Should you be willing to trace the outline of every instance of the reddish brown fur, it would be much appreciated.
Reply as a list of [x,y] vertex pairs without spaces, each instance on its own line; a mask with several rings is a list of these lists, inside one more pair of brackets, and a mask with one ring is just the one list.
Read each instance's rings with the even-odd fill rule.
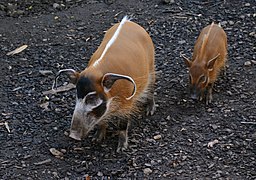
[[107,31],[105,36],[102,42],[96,51],[91,58],[89,62],[88,66],[85,70],[80,73],[80,76],[94,77],[95,86],[97,87],[97,91],[102,93],[103,89],[100,85],[102,78],[105,73],[115,73],[129,76],[133,78],[137,86],[137,91],[134,97],[130,100],[124,99],[131,95],[133,90],[133,86],[131,82],[124,80],[116,81],[112,88],[110,92],[106,95],[108,99],[115,96],[116,97],[111,108],[112,112],[120,113],[120,115],[126,116],[130,114],[134,111],[136,111],[136,101],[140,99],[145,90],[147,90],[150,85],[154,84],[155,80],[154,65],[154,47],[151,38],[143,28],[135,23],[128,21],[123,26],[119,35],[116,40],[113,44],[109,49],[101,61],[95,66],[92,65],[99,59],[102,54],[104,50],[106,45],[118,28],[119,24],[120,23],[116,24]]
[[[202,30],[195,44],[192,59],[190,62],[186,57],[186,63],[189,68],[191,79],[191,86],[196,86],[202,94],[205,89],[209,88],[210,94],[209,101],[211,101],[211,91],[212,86],[216,80],[221,69],[225,67],[226,58],[227,54],[227,38],[226,34],[223,29],[216,24],[212,23],[213,24],[209,25]],[[209,81],[199,83],[201,76],[205,76]],[[216,60],[211,61],[211,60],[217,56]],[[206,100],[207,104],[209,102]]]

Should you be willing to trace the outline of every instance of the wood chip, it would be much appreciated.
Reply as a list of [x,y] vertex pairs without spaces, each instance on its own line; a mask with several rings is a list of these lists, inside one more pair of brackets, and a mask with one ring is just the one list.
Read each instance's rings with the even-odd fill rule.
[[51,159],[46,159],[46,160],[39,162],[33,164],[35,165],[41,165],[46,164],[51,162]]
[[28,46],[29,45],[22,45],[21,47],[17,48],[16,49],[12,51],[7,53],[6,55],[11,56],[9,55],[14,55],[19,53],[26,49]]
[[58,88],[53,90],[53,89],[46,91],[43,92],[43,95],[54,94],[61,92],[69,91],[70,90],[75,88],[75,85],[71,83],[68,84],[63,86],[58,87]]
[[52,74],[53,74],[53,72],[49,70],[39,70],[39,73],[44,76],[46,76]]

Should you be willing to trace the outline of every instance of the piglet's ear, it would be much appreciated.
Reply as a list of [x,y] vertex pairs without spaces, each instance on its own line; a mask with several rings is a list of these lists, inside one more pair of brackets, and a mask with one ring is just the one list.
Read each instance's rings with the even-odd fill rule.
[[190,68],[192,63],[192,61],[188,60],[190,59],[185,56],[186,55],[180,54],[182,56],[187,67]]
[[64,70],[60,70],[56,75],[52,86],[52,89],[56,89],[57,87],[57,81],[60,76],[60,75],[64,73],[68,75],[69,78],[71,83],[76,84],[79,76],[79,73],[76,71],[72,69],[62,69]]
[[135,95],[136,91],[136,85],[134,80],[129,76],[118,74],[111,73],[107,73],[103,76],[101,84],[104,89],[105,94],[106,93],[110,91],[112,87],[116,80],[122,79],[130,81],[132,84],[133,82],[134,87],[133,92],[131,96],[125,99],[129,100]]
[[208,70],[211,71],[213,70],[214,65],[216,61],[220,55],[219,53],[218,55],[208,61],[207,66]]

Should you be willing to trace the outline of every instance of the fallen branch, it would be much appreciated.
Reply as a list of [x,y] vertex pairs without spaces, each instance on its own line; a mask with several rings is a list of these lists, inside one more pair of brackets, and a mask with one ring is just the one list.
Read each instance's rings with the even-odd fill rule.
[[69,91],[70,90],[75,88],[75,85],[71,83],[68,84],[63,86],[58,87],[57,89],[53,89],[46,91],[43,92],[43,95],[54,94],[61,92]]

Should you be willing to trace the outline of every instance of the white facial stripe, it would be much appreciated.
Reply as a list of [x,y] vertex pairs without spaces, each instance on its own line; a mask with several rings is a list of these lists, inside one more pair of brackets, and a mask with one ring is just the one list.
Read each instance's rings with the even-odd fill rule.
[[112,37],[107,44],[102,54],[99,59],[94,62],[93,66],[96,66],[101,61],[108,50],[114,42],[118,36],[121,30],[121,29],[125,22],[129,21],[128,16],[125,16],[122,20],[113,36]]

